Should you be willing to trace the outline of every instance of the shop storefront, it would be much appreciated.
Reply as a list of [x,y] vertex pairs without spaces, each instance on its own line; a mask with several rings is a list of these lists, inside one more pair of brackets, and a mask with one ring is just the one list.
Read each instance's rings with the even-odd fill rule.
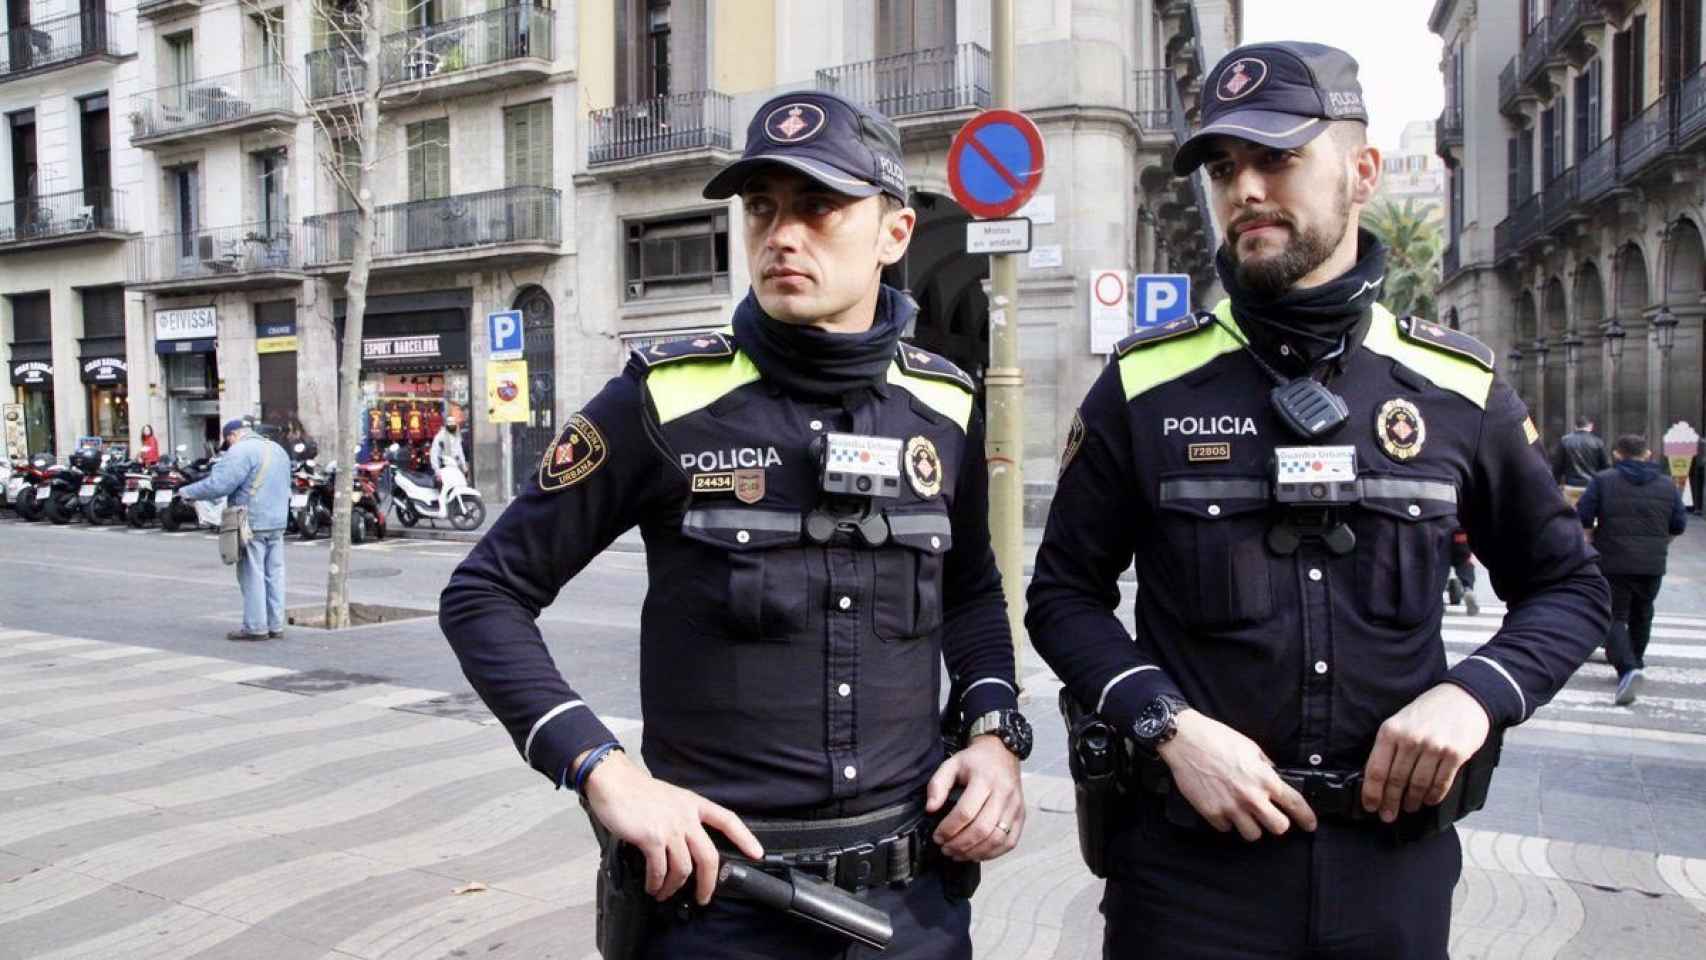
[[280,437],[298,438],[303,428],[298,417],[297,352],[298,346],[295,313],[295,300],[255,303],[256,345],[261,423],[278,429]]
[[54,410],[54,370],[51,360],[51,344],[13,343],[10,378],[16,402],[22,406],[26,454],[56,453]]
[[[89,434],[101,437],[107,444],[129,444],[129,403],[128,364],[121,351],[116,354],[85,355],[81,360],[81,373],[86,392]],[[85,342],[85,352],[90,348]]]
[[446,420],[455,419],[461,426],[459,436],[470,465],[470,480],[477,479],[480,467],[472,457],[474,426],[470,413],[469,326],[466,293],[446,293],[373,298],[364,322],[360,405],[363,442],[360,455],[364,460],[381,456],[393,444],[400,446],[404,464],[423,471],[430,469],[429,456],[432,440]]
[[221,443],[219,414],[217,348],[217,314],[213,306],[156,310],[154,316],[155,350],[161,359],[162,383],[166,392],[168,419],[165,440],[169,449],[185,446],[184,455],[191,458],[202,457]]

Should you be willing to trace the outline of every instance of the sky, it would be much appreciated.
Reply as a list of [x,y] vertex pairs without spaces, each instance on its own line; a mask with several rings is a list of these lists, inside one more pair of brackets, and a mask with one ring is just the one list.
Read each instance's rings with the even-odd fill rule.
[[1411,120],[1434,120],[1443,108],[1443,80],[1439,68],[1443,41],[1428,30],[1427,19],[1435,0],[1244,0],[1243,42],[1302,40],[1328,44],[1348,51],[1359,63],[1359,76],[1370,118],[1369,141],[1388,153],[1395,150],[1404,125]]

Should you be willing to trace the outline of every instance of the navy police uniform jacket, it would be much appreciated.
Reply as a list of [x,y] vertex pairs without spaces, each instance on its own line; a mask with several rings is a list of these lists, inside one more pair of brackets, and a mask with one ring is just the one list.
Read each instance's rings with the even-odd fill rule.
[[[943,658],[967,716],[1015,706],[1014,661],[1001,584],[989,542],[983,432],[969,377],[942,358],[902,343],[872,401],[853,406],[796,398],[767,380],[729,334],[719,333],[642,350],[562,431],[525,490],[457,569],[441,598],[441,624],[467,676],[531,765],[559,784],[578,753],[616,738],[557,671],[534,620],[561,587],[623,532],[638,525],[645,542],[649,583],[640,619],[640,678],[645,760],[652,774],[743,813],[859,812],[916,796],[944,756],[938,724]],[[819,477],[811,447],[825,431],[902,439],[906,455],[899,497],[884,501],[892,538],[874,550],[860,541],[811,544],[803,533],[804,514],[818,504]],[[570,670],[594,689],[611,686],[610,664],[579,658],[570,645]]]
[[[1215,311],[1129,337],[1085,399],[1069,434],[1059,483],[1029,593],[1028,629],[1037,648],[1078,699],[1127,729],[1149,701],[1166,692],[1251,737],[1279,765],[1341,770],[1362,769],[1381,723],[1438,682],[1451,681],[1471,693],[1498,727],[1521,722],[1552,697],[1604,636],[1609,620],[1608,589],[1574,516],[1555,488],[1536,431],[1515,391],[1494,374],[1491,351],[1466,335],[1376,308],[1353,335],[1330,387],[1348,403],[1350,420],[1321,444],[1354,445],[1362,499],[1345,511],[1356,545],[1342,556],[1309,539],[1290,556],[1268,549],[1275,447],[1303,445],[1269,409],[1271,382],[1240,344],[1243,336],[1224,301]],[[1509,610],[1498,633],[1452,665],[1440,633],[1453,530],[1461,525]],[[1133,637],[1115,617],[1119,575],[1134,562],[1138,586]]]

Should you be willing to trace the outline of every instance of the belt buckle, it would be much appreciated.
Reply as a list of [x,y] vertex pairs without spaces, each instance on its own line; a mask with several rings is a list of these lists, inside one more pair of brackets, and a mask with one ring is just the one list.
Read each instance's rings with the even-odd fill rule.
[[1305,770],[1290,770],[1282,773],[1282,779],[1299,792],[1311,806],[1321,812],[1355,819],[1362,812],[1358,801],[1363,777],[1361,771],[1355,771],[1345,774],[1329,771]]
[[876,868],[876,856],[879,845],[869,842],[864,842],[830,853],[832,864],[829,871],[829,880],[837,886],[856,892],[869,888],[872,884]]

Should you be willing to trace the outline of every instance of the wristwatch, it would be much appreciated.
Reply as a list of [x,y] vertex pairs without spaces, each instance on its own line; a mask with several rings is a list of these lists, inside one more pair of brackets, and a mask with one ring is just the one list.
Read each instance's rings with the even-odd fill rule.
[[1027,719],[1017,709],[1001,709],[988,712],[974,719],[966,726],[962,744],[969,744],[973,737],[985,734],[995,734],[1003,745],[1021,761],[1027,759],[1033,748],[1033,730]]
[[1185,700],[1170,694],[1160,694],[1148,703],[1140,712],[1132,728],[1133,738],[1137,747],[1151,757],[1158,756],[1159,749],[1177,734],[1177,715],[1189,707]]

